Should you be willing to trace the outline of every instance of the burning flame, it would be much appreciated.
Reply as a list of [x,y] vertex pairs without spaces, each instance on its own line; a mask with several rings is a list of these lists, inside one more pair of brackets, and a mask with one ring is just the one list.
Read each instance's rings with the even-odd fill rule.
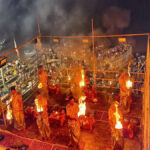
[[84,87],[85,85],[84,79],[85,75],[84,74],[84,70],[81,70],[81,75],[82,79],[79,83],[80,88],[81,87]]
[[6,116],[7,120],[11,120],[12,118],[12,109],[11,111],[9,104],[7,107],[7,111]]
[[133,84],[132,81],[129,80],[126,82],[126,86],[128,89],[131,88]]
[[68,78],[69,82],[71,79],[71,77],[69,75]]
[[39,89],[43,88],[42,87],[42,83],[39,83],[38,86]]
[[116,118],[116,123],[115,128],[118,129],[122,129],[123,128],[122,124],[120,120],[120,116],[118,112],[118,106],[114,106],[116,107],[116,112],[114,114]]
[[39,99],[35,99],[35,104],[37,108],[37,112],[43,112],[43,107],[39,105],[38,100]]
[[115,126],[116,129],[122,129],[123,128],[121,122],[119,121],[118,120]]
[[85,85],[83,80],[79,83],[80,87],[84,87],[84,85]]
[[82,115],[85,115],[86,109],[86,101],[85,103],[86,96],[81,96],[79,100],[79,108],[78,117]]

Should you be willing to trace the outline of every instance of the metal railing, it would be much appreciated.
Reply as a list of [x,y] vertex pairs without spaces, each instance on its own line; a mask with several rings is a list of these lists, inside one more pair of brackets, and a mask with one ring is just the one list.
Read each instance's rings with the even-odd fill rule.
[[[143,135],[143,150],[149,150],[150,148],[150,111],[150,95],[149,93],[150,87],[149,83],[150,84],[149,80],[150,76],[150,66],[149,42],[149,33],[143,33],[141,34],[132,34],[114,35],[110,35],[94,36],[94,34],[91,35],[93,36],[52,36],[40,35],[30,40],[16,48],[15,48],[12,50],[3,55],[4,56],[6,56],[15,51],[21,48],[32,41],[38,38],[50,38],[52,39],[57,38],[76,39],[80,39],[85,38],[89,39],[93,41],[93,51],[94,49],[94,38],[100,38],[121,37],[141,36],[145,36],[148,37],[147,52],[146,68],[146,72],[145,75],[143,74],[145,73],[134,73],[132,74],[140,75],[144,76],[142,79],[144,81],[139,80],[133,81],[136,83],[138,83],[144,85],[144,91],[140,89],[133,89],[135,90],[144,92],[143,107],[144,105],[143,112],[143,130],[144,128]],[[116,81],[117,83],[117,79],[113,78],[112,79],[108,78],[95,78],[96,71],[95,66],[95,61],[93,56],[93,74],[94,84],[98,87],[97,83],[96,85],[97,80],[103,80],[112,81]],[[117,86],[113,87],[109,86],[99,86],[102,88],[113,88],[117,89],[118,88]],[[111,72],[115,73],[115,71],[99,71],[102,72]],[[63,82],[59,84],[69,84],[64,82]],[[92,31],[93,33],[93,30]]]

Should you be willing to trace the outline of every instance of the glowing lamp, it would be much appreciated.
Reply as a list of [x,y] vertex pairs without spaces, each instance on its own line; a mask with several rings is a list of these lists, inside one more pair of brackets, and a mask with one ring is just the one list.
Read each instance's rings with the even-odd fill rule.
[[82,115],[84,115],[85,117],[86,107],[86,101],[85,103],[86,96],[81,96],[79,100],[79,108],[78,117]]
[[86,109],[86,103],[84,102],[85,103],[81,103],[80,102],[79,107],[78,117],[82,115],[85,115]]
[[43,107],[41,107],[37,106],[37,112],[43,112]]
[[37,110],[37,112],[43,112],[43,107],[38,104],[38,99],[35,99],[35,103]]
[[79,82],[79,86],[82,87],[86,86],[85,85],[84,80],[85,75],[84,77],[84,70],[81,70],[81,76],[82,80]]
[[71,79],[71,77],[69,75],[68,78],[69,82]]
[[119,121],[118,120],[115,126],[115,129],[122,129],[123,127],[121,122]]
[[60,41],[57,39],[53,39],[53,41],[54,43],[58,43]]
[[84,87],[85,85],[84,80],[82,80],[79,84],[80,87]]
[[126,43],[126,38],[118,38],[118,42],[121,43]]
[[12,118],[12,110],[8,110],[6,115],[7,119],[7,120],[11,120]]
[[84,79],[84,74],[82,74],[82,79]]
[[89,43],[89,40],[87,39],[83,39],[82,42],[85,43]]
[[132,81],[129,80],[126,82],[126,86],[128,89],[131,88],[133,84]]
[[79,102],[81,102],[85,100],[86,98],[86,96],[81,96],[79,100]]
[[39,83],[38,86],[39,89],[43,88],[42,87],[42,83]]
[[6,116],[7,120],[11,120],[12,118],[12,109],[11,111],[9,106],[8,105],[7,110]]
[[114,106],[116,107],[116,112],[114,113],[116,120],[115,129],[122,129],[123,128],[122,124],[120,120],[120,116],[118,112],[118,105]]

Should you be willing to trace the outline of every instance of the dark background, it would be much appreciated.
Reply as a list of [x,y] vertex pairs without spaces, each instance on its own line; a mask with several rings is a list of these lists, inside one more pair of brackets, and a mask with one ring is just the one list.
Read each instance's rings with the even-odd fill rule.
[[[37,16],[39,16],[39,20],[41,27],[41,33],[47,35],[76,35],[83,34],[87,35],[91,33],[91,18],[95,19],[94,20],[94,29],[100,31],[96,34],[100,35],[109,34],[132,33],[141,33],[150,32],[150,21],[149,17],[150,13],[150,0],[0,0],[0,35],[0,40],[5,39],[9,39],[10,42],[14,36],[18,44],[22,43],[38,34],[37,23]],[[137,49],[145,49],[146,39],[142,38],[135,41],[138,43]]]

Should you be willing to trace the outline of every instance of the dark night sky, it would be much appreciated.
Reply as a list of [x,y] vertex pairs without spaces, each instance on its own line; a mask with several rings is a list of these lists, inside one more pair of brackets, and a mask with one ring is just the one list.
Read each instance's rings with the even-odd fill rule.
[[[100,28],[103,34],[134,33],[141,33],[150,32],[150,0],[0,0],[0,35],[1,33],[0,41],[3,37],[7,37],[11,38],[15,36],[19,43],[22,43],[22,38],[24,42],[37,34],[37,12],[40,16],[41,33],[45,34],[58,35],[86,34],[86,35],[91,32],[91,24],[90,22],[91,18],[94,18],[94,28]],[[110,16],[105,24],[109,24],[109,26],[105,27],[103,17],[106,15]],[[108,11],[112,6],[116,6],[112,11]],[[122,25],[118,30],[118,24]],[[111,28],[111,29],[108,33],[107,31]],[[114,16],[116,19],[112,19]],[[114,12],[119,12],[118,14]]]
[[148,0],[120,0],[120,1],[118,0],[118,2],[119,6],[130,10],[131,12],[131,22],[127,31],[125,32],[133,33],[133,32],[137,33],[137,32],[139,33],[150,32],[150,27],[149,29],[150,23],[150,15],[149,17],[150,11],[150,1]]

